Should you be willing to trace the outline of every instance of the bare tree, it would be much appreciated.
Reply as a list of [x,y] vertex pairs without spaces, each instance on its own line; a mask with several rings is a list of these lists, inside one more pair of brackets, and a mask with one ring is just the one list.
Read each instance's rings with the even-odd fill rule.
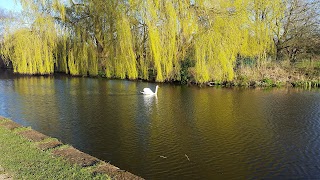
[[287,5],[287,9],[285,15],[283,19],[278,22],[283,25],[279,28],[274,39],[276,47],[277,55],[277,60],[286,59],[293,63],[297,61],[299,57],[302,58],[311,58],[315,53],[319,53],[319,51],[316,47],[319,42],[319,28],[320,24],[319,20],[320,2],[319,0],[289,0]]
[[14,13],[5,9],[0,8],[0,43],[2,40],[5,26],[7,23],[11,23],[15,22],[18,18],[18,13],[14,14]]
[[1,8],[0,9],[0,40],[1,42],[3,31],[4,21],[7,17],[7,14],[5,10]]
[[[7,22],[14,21],[15,19],[14,15],[10,12],[4,9],[0,8],[0,53],[1,51],[1,46],[2,46],[4,30],[6,23]],[[9,61],[4,61],[4,58],[3,58],[1,53],[0,54],[0,68],[11,68],[11,65]]]

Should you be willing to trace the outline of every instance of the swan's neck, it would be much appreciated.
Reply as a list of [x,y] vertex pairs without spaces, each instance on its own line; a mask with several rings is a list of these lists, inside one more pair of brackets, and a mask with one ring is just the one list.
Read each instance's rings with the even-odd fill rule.
[[158,90],[158,86],[156,86],[155,94],[157,94]]

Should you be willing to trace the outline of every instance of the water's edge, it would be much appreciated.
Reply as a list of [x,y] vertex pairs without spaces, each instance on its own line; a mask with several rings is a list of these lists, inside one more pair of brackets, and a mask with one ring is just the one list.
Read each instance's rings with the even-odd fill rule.
[[[210,81],[202,83],[198,83],[193,80],[186,81],[178,80],[172,80],[161,82],[157,82],[154,78],[147,80],[139,78],[135,79],[130,79],[126,78],[124,79],[113,77],[107,77],[100,75],[95,76],[85,75],[73,75],[67,74],[60,72],[55,72],[52,74],[22,74],[13,72],[13,68],[1,68],[0,66],[0,71],[19,77],[51,77],[64,76],[72,78],[87,78],[100,79],[98,78],[109,80],[123,80],[135,82],[161,83],[162,84],[185,85],[191,86],[206,87],[213,87],[236,88],[293,88],[312,89],[316,89],[320,88],[320,79],[316,77],[310,78],[306,80],[304,79],[296,78],[295,80],[291,79],[279,79],[264,78],[256,79],[247,77],[243,78],[241,74],[236,78],[232,80]],[[291,77],[290,75],[287,76]]]
[[[40,151],[44,151],[51,150],[51,152],[54,156],[52,157],[60,157],[70,163],[74,165],[79,165],[83,168],[90,167],[94,167],[92,171],[94,174],[98,173],[105,174],[109,176],[113,179],[135,179],[140,180],[144,179],[140,177],[120,168],[105,162],[99,159],[70,146],[68,154],[60,153],[58,155],[54,152],[59,151],[59,147],[67,144],[63,144],[59,141],[60,144],[57,146],[53,146],[44,149],[40,146],[46,143],[41,144],[41,142],[46,140],[52,137],[50,137],[32,129],[33,130],[26,130],[32,132],[32,134],[28,133],[28,135],[25,133],[18,134],[28,140],[35,143],[39,143],[37,145]],[[26,128],[12,120],[2,116],[0,116],[0,126],[12,131],[19,128]],[[87,163],[91,160],[92,162]]]

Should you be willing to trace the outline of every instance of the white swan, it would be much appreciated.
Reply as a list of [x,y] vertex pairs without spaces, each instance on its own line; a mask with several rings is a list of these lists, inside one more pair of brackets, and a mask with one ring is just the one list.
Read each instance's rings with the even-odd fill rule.
[[159,87],[157,84],[155,91],[154,93],[150,88],[144,88],[143,91],[141,91],[142,94],[147,95],[156,95]]

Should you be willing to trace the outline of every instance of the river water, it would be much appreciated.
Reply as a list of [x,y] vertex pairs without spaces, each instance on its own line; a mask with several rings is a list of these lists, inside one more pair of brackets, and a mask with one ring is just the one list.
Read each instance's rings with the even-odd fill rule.
[[204,88],[165,84],[161,84],[157,96],[144,96],[139,93],[145,86],[155,90],[156,84],[152,83],[88,78],[73,78],[65,76],[43,77],[16,76],[9,72],[0,72],[0,115],[10,118],[19,123],[56,138],[81,150],[121,168],[147,179],[272,179],[276,178],[295,179],[320,178],[320,90],[283,89],[252,89]]

